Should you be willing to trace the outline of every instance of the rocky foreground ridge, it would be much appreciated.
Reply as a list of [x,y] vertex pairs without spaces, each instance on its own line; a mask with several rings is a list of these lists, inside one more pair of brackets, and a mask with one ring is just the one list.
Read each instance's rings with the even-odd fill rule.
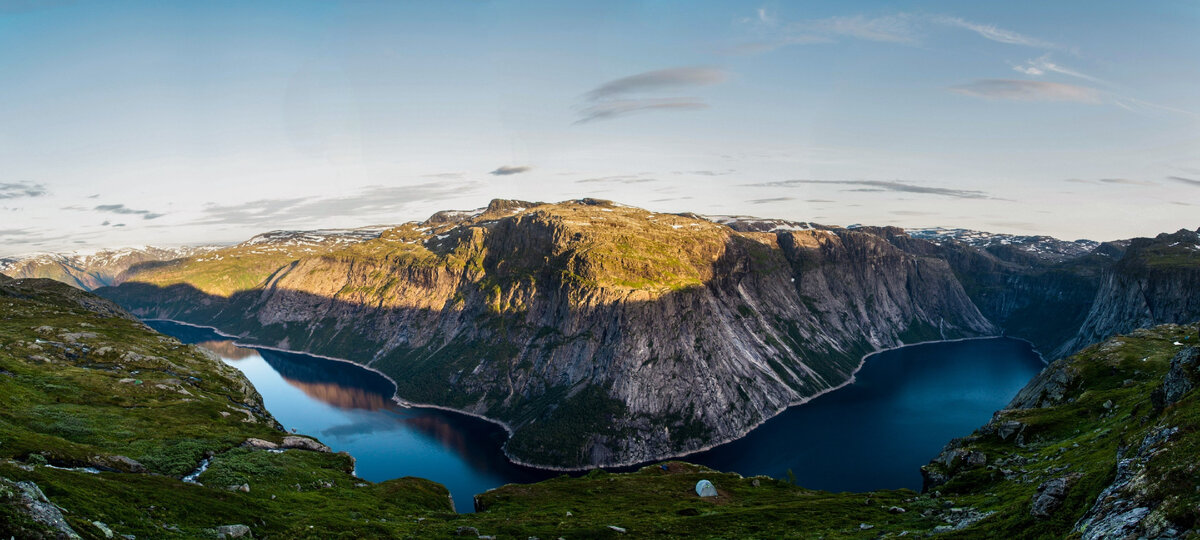
[[[105,301],[48,280],[0,278],[0,476],[0,538],[529,538],[829,537],[844,538],[938,537],[947,538],[1194,538],[1200,511],[1196,457],[1200,448],[1200,359],[1196,349],[1181,344],[1197,340],[1196,326],[1161,325],[1109,340],[1052,364],[987,425],[970,436],[953,442],[925,470],[928,483],[923,494],[907,490],[831,494],[764,477],[746,478],[680,462],[649,466],[635,473],[611,474],[600,471],[527,485],[509,485],[476,496],[477,514],[455,514],[444,487],[411,477],[376,484],[353,477],[353,458],[330,452],[318,440],[282,432],[243,376],[210,354],[153,332]],[[698,498],[694,486],[701,478],[716,484],[717,497]]]

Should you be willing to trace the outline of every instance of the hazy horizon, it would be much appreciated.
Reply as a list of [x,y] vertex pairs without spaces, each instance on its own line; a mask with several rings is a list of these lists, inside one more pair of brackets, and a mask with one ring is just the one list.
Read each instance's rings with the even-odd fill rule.
[[594,196],[662,212],[747,215],[840,225],[935,226],[1105,241],[1200,227],[1200,4],[1093,2],[1018,5],[922,1],[898,9],[886,2],[613,2],[565,5],[549,2],[211,2],[199,4],[85,3],[28,0],[0,3],[0,66],[10,84],[0,85],[0,217],[0,256],[144,245],[171,246],[238,242],[270,230],[354,227],[422,220],[438,210],[478,208],[494,198],[557,201]]

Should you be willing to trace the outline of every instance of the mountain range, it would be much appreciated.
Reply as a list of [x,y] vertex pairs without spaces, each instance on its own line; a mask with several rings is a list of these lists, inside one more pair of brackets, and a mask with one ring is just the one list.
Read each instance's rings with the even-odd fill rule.
[[1119,242],[1062,241],[1047,237],[999,235],[956,229],[905,230],[891,227],[840,227],[753,217],[657,213],[601,200],[587,199],[552,204],[498,200],[477,211],[441,211],[423,222],[352,230],[266,233],[238,245],[130,263],[96,291],[141,317],[172,319],[213,326],[250,342],[350,359],[391,377],[402,400],[457,409],[503,423],[511,435],[505,451],[516,461],[545,467],[574,468],[639,463],[695,451],[738,437],[783,409],[850,382],[864,355],[885,348],[922,341],[1005,334],[1030,340],[1052,361],[1110,335],[1156,324],[1187,321],[1200,317],[1200,233],[1188,230]]
[[[936,535],[949,538],[1192,538],[1200,518],[1195,459],[1200,443],[1200,348],[1182,345],[1197,338],[1196,326],[1160,325],[1112,338],[1054,362],[1022,389],[1010,404],[972,434],[952,441],[923,468],[925,488],[830,494],[766,476],[744,477],[675,460],[616,475],[599,469],[574,477],[566,475],[534,484],[510,484],[474,496],[475,514],[457,514],[444,486],[416,477],[374,483],[356,477],[354,457],[334,452],[313,438],[284,432],[244,375],[212,354],[152,331],[110,301],[47,279],[15,279],[0,277],[0,487],[0,535],[26,539],[81,538],[566,538],[794,537],[865,538]],[[716,485],[717,497],[699,497],[695,488],[702,479]]]

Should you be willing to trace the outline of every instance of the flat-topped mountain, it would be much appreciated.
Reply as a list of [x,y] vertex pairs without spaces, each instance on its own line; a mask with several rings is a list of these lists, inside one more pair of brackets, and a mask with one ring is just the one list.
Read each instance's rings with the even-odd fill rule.
[[206,323],[266,344],[348,358],[390,375],[404,400],[447,406],[499,420],[513,431],[507,450],[514,459],[544,465],[574,467],[639,462],[700,449],[739,436],[783,409],[847,382],[866,352],[918,341],[998,333],[976,309],[945,261],[904,251],[876,233],[835,228],[746,232],[699,217],[658,213],[587,198],[556,204],[498,200],[479,212],[439,213],[429,220],[388,229],[374,239],[307,252],[269,251],[262,244],[244,245],[144,270],[119,287],[101,291],[139,315]]
[[1053,360],[1120,331],[1200,317],[1200,255],[1194,231],[1103,244],[952,229],[907,231],[892,227],[833,227],[814,223],[750,217],[657,213],[601,200],[585,199],[554,204],[499,200],[477,210],[437,212],[427,220],[390,227],[319,231],[273,231],[237,245],[179,258],[129,266],[121,274],[119,286],[99,291],[142,317],[160,317],[213,326],[262,344],[346,358],[379,370],[396,381],[400,399],[464,410],[504,423],[513,434],[506,451],[517,461],[568,468],[636,462],[698,450],[736,437],[787,407],[847,382],[866,352],[916,341],[1002,334],[1028,339]]

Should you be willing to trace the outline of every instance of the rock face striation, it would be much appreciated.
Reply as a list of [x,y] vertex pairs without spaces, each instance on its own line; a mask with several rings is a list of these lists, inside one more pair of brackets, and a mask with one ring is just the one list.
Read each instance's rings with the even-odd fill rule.
[[213,264],[192,260],[133,276],[125,285],[100,291],[140,316],[170,318],[215,326],[266,344],[348,358],[390,375],[404,400],[455,408],[504,422],[513,433],[506,450],[517,460],[545,466],[582,467],[635,463],[696,450],[737,437],[787,407],[848,382],[866,352],[918,341],[996,334],[998,330],[976,309],[945,260],[903,250],[885,236],[867,230],[781,228],[773,232],[744,231],[696,217],[654,213],[593,199],[551,205],[499,200],[476,213],[440,213],[427,221],[386,230],[377,238],[256,267],[255,249],[240,248],[249,277],[228,278],[260,284],[235,291],[206,273]]
[[1057,349],[1055,353],[1066,354],[1113,335],[1159,324],[1191,322],[1200,314],[1200,231],[1181,230],[1171,234],[1163,233],[1153,239],[1139,238],[1131,241],[1122,257],[1103,273],[1098,291],[1077,334]]
[[780,411],[849,381],[865,353],[918,341],[1004,334],[1025,338],[1057,358],[1103,337],[1144,325],[1200,318],[1200,236],[1191,231],[1109,244],[945,230],[910,233],[894,227],[838,227],[756,218],[657,213],[600,200],[586,199],[555,204],[500,200],[472,212],[439,212],[426,221],[389,228],[265,234],[237,246],[127,271],[122,285],[98,290],[137,315],[205,324],[262,344],[350,359],[388,374],[404,401],[449,407],[499,421],[511,431],[507,451],[514,460],[545,466],[574,468],[635,463],[699,450],[737,437]]

